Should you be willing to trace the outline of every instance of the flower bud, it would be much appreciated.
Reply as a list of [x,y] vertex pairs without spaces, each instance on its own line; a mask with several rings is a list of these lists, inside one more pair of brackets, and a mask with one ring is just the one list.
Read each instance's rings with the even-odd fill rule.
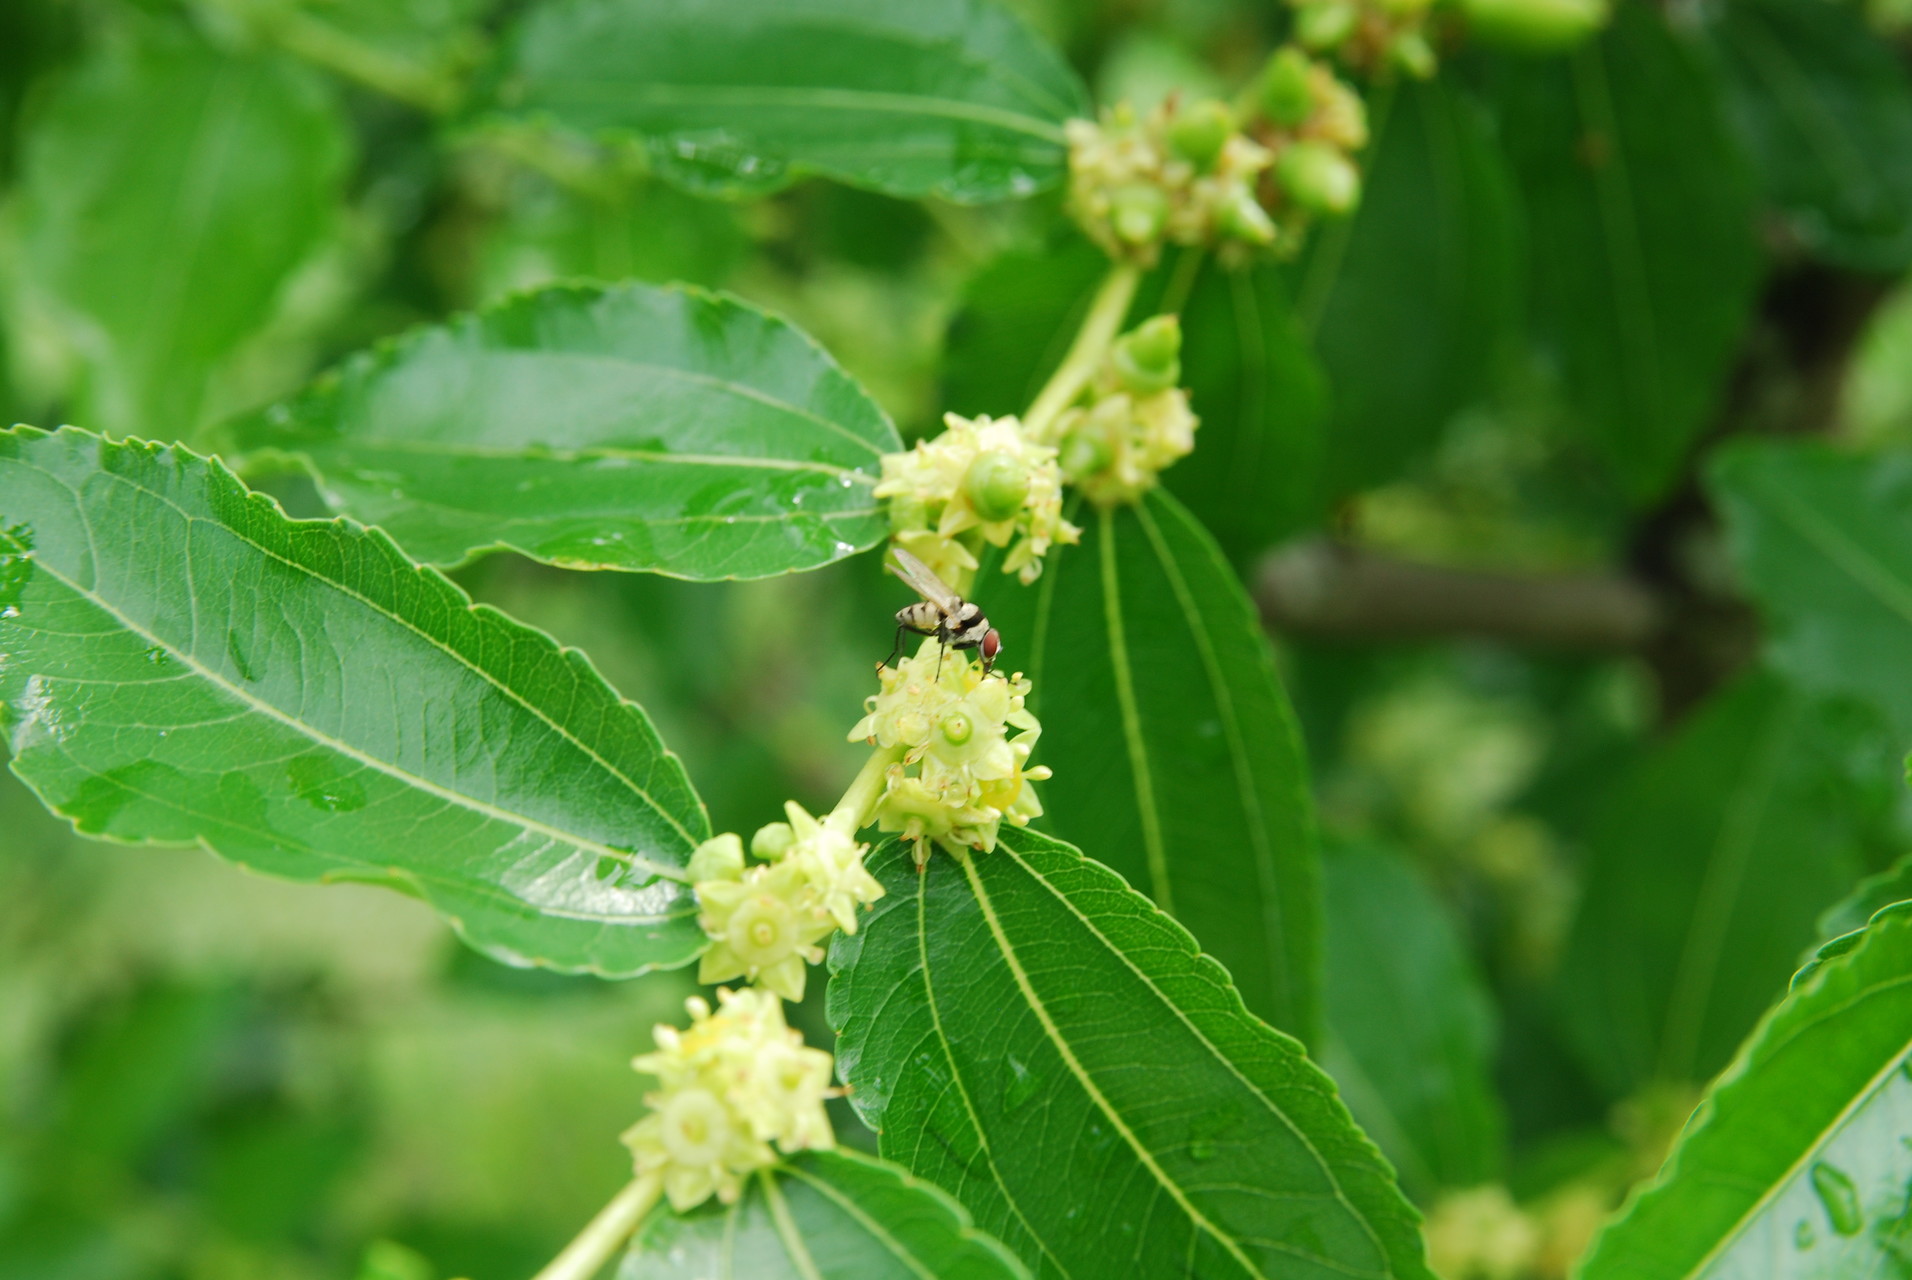
[[1234,116],[1227,105],[1217,100],[1210,99],[1198,103],[1174,116],[1168,126],[1167,135],[1170,148],[1203,172],[1211,170],[1235,128]]
[[1274,124],[1290,130],[1306,122],[1316,107],[1310,81],[1312,64],[1306,53],[1296,46],[1284,46],[1272,55],[1263,69],[1258,86],[1261,109]]
[[1554,53],[1576,46],[1606,24],[1611,13],[1608,0],[1463,0],[1460,6],[1467,19],[1470,34],[1486,45],[1526,53]]
[[1359,21],[1359,11],[1356,5],[1345,0],[1322,0],[1300,7],[1296,13],[1294,32],[1296,40],[1307,49],[1326,50],[1340,46],[1354,33]]
[[1121,188],[1111,193],[1111,225],[1118,238],[1131,245],[1146,245],[1158,240],[1164,229],[1169,211],[1167,196],[1157,187],[1137,184]]
[[1011,519],[1020,512],[1029,494],[1031,480],[1028,468],[1020,459],[1003,450],[990,450],[977,455],[966,470],[964,478],[965,494],[979,517],[988,524]]
[[1284,192],[1298,205],[1312,212],[1340,216],[1351,212],[1360,200],[1361,180],[1358,169],[1341,151],[1323,142],[1302,140],[1286,148],[1277,159],[1274,175]]
[[762,827],[753,835],[750,848],[753,855],[762,861],[774,862],[783,858],[795,840],[795,835],[789,823],[773,822]]
[[697,847],[688,863],[687,870],[691,882],[735,880],[743,876],[744,852],[741,838],[733,833],[724,833],[704,842]]
[[1111,350],[1111,361],[1124,385],[1135,394],[1146,395],[1165,390],[1178,384],[1181,376],[1179,357],[1181,334],[1178,318],[1172,314],[1154,316],[1116,341]]

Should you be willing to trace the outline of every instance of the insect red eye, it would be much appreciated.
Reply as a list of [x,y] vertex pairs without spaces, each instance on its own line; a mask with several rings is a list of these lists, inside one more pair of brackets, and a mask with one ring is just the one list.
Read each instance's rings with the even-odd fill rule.
[[1000,651],[1001,647],[1000,633],[994,629],[990,629],[985,633],[980,646],[982,657],[986,663],[993,662]]

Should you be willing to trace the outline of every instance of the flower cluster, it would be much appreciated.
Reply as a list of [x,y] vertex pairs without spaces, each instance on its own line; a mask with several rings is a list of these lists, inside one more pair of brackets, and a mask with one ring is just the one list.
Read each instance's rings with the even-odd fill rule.
[[[883,748],[902,748],[902,758],[890,770],[874,813],[881,829],[912,840],[918,866],[927,862],[932,841],[950,849],[993,849],[1002,820],[1021,827],[1043,811],[1029,783],[1050,777],[1047,767],[1030,768],[1027,763],[1040,732],[1040,723],[1023,705],[1031,685],[1020,677],[983,676],[980,665],[961,653],[945,653],[933,639],[893,669],[880,670],[881,691],[866,701],[867,714],[848,735]],[[1007,736],[1010,727],[1021,731],[1013,740]]]
[[660,1086],[644,1099],[652,1112],[621,1136],[631,1150],[638,1174],[659,1176],[673,1209],[688,1210],[715,1193],[724,1203],[734,1203],[741,1193],[743,1176],[776,1162],[772,1142],[785,1153],[836,1145],[823,1103],[831,1095],[832,1055],[803,1046],[800,1034],[787,1028],[779,999],[768,991],[719,991],[716,1014],[700,997],[686,1000],[693,1024],[684,1032],[663,1024],[654,1028],[656,1051],[633,1059],[636,1070],[656,1076]]
[[[1299,47],[1287,46],[1277,51],[1265,65],[1252,94],[1257,113],[1252,132],[1273,157],[1270,182],[1264,186],[1264,198],[1279,212],[1291,208],[1299,213],[1342,217],[1354,211],[1361,193],[1361,176],[1352,156],[1366,146],[1370,137],[1364,102],[1355,91],[1339,79],[1328,65],[1313,59]],[[1284,217],[1284,224],[1292,229],[1298,220]]]
[[1296,10],[1294,33],[1298,43],[1315,52],[1331,52],[1345,64],[1365,75],[1378,75],[1391,68],[1421,79],[1432,75],[1438,61],[1426,27],[1435,0],[1292,0]]
[[1080,226],[1115,259],[1153,266],[1165,241],[1184,245],[1246,248],[1270,246],[1276,239],[1276,226],[1256,198],[1256,183],[1273,159],[1267,150],[1240,131],[1228,105],[1211,100],[1184,107],[1173,99],[1141,118],[1126,103],[1104,112],[1100,121],[1072,120],[1066,128],[1070,149],[1069,209]]
[[1061,478],[1054,449],[1030,440],[1016,417],[966,419],[950,413],[943,434],[882,459],[882,478],[874,494],[888,500],[894,539],[959,591],[979,565],[974,550],[983,543],[1010,548],[1002,567],[1029,584],[1040,574],[1042,558],[1053,544],[1076,542],[1080,532],[1061,517]]
[[1102,507],[1132,503],[1155,486],[1160,472],[1192,451],[1198,419],[1190,409],[1186,393],[1180,388],[1180,326],[1174,315],[1154,317],[1116,341],[1089,388],[1087,400],[1061,413],[1056,423],[1064,476]]
[[881,897],[885,890],[863,866],[864,846],[830,824],[814,818],[793,801],[786,804],[787,822],[769,824],[754,835],[751,849],[761,861],[747,867],[741,839],[733,834],[721,835],[699,847],[689,866],[701,912],[700,923],[712,940],[700,963],[699,982],[714,983],[745,977],[792,1001],[803,999],[808,965],[822,961],[821,941],[836,929],[855,933],[857,908]]

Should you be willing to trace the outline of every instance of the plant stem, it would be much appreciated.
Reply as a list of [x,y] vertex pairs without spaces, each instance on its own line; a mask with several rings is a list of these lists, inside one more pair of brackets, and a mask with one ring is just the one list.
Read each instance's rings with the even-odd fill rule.
[[1100,287],[1067,354],[1022,419],[1025,432],[1034,440],[1046,444],[1055,420],[1093,376],[1124,320],[1140,279],[1140,268],[1132,264],[1114,263]]
[[824,820],[825,824],[847,836],[853,835],[869,822],[877,802],[885,790],[889,767],[903,757],[905,747],[899,746],[876,749],[865,763],[838,804]]
[[627,1241],[659,1199],[662,1181],[658,1174],[647,1174],[634,1179],[602,1209],[558,1256],[535,1276],[532,1280],[590,1280]]

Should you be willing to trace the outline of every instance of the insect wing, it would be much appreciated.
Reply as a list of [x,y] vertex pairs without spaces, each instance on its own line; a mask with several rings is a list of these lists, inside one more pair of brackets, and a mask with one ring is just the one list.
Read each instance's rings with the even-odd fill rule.
[[953,613],[960,609],[962,601],[928,566],[901,547],[891,550],[897,562],[888,567],[925,599],[946,613]]

